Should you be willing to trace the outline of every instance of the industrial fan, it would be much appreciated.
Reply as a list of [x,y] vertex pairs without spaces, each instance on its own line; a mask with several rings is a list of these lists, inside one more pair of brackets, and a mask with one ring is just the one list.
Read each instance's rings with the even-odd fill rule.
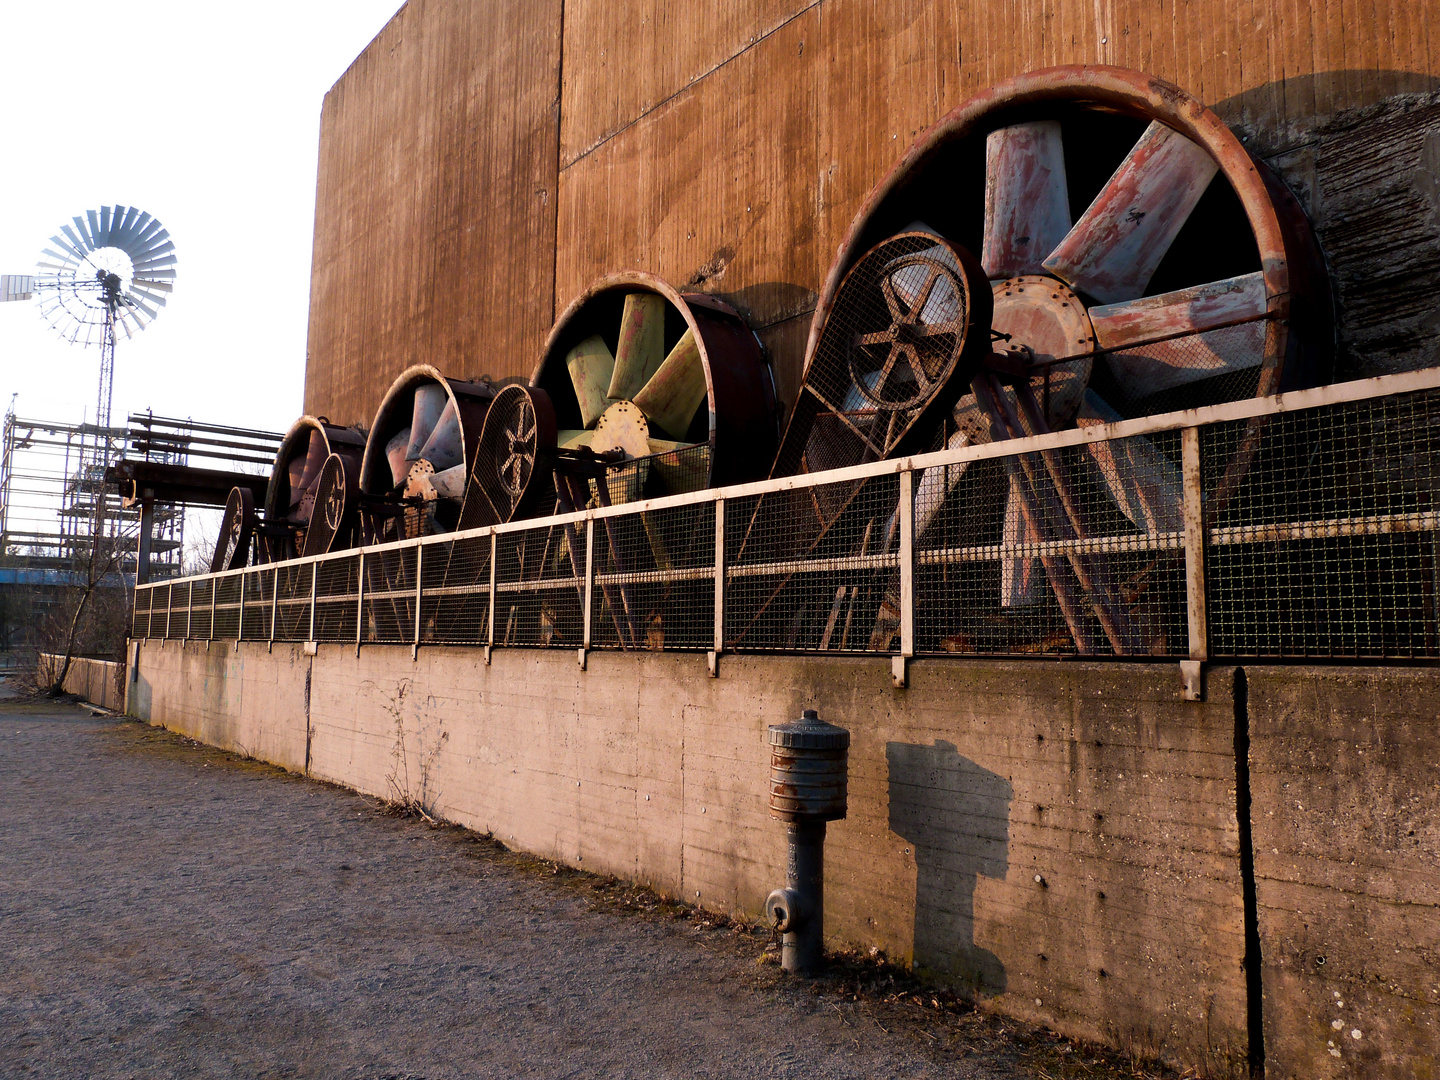
[[302,416],[288,431],[278,450],[265,497],[264,518],[256,525],[258,562],[273,562],[303,556],[310,556],[353,545],[358,508],[358,485],[359,465],[366,442],[361,432],[331,424],[326,417]]
[[458,526],[461,530],[497,524],[529,516],[539,506],[548,511],[554,502],[550,476],[556,445],[556,430],[553,406],[542,389],[519,385],[507,385],[497,391],[482,425],[469,482],[465,490]]
[[[1297,205],[1212,113],[1179,89],[1142,74],[1111,68],[1072,68],[1024,75],[965,103],[930,130],[873,194],[851,229],[817,307],[817,316],[840,305],[849,275],[875,241],[921,216],[949,239],[978,246],[993,296],[993,331],[1003,343],[997,360],[981,365],[931,446],[988,442],[1265,394],[1322,380],[1328,371],[1329,297],[1318,252]],[[916,542],[938,522],[968,543],[999,543],[998,575],[988,580],[994,606],[967,604],[956,616],[967,625],[930,647],[1024,651],[1044,646],[1050,625],[1038,607],[1056,609],[1069,643],[1079,652],[1170,652],[1163,618],[1150,609],[1153,580],[1175,570],[1174,557],[1088,553],[1032,554],[1044,541],[1074,541],[1123,528],[1152,537],[1184,528],[1176,449],[1142,437],[1057,452],[926,472],[917,478]],[[1239,484],[1257,445],[1258,425],[1250,425],[1223,466],[1206,508],[1213,516]],[[887,648],[886,600],[880,607],[871,648]]]
[[418,365],[403,372],[392,384],[377,411],[366,446],[359,479],[363,529],[367,542],[382,542],[452,531],[459,522],[475,445],[495,388],[487,379],[474,382],[449,379],[429,365]]
[[600,279],[570,305],[557,322],[530,382],[550,395],[559,425],[558,444],[563,451],[584,447],[615,460],[610,471],[613,502],[763,477],[775,449],[776,409],[773,385],[757,339],[732,308],[702,294],[680,294],[659,278],[635,272]]
[[210,564],[210,573],[217,573],[244,567],[248,559],[256,522],[253,494],[249,488],[237,486],[231,489],[224,509],[215,551]]

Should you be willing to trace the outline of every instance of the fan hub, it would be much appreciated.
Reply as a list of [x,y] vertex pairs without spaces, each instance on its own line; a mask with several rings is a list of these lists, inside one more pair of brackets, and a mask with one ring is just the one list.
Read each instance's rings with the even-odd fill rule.
[[[1033,350],[1038,367],[1033,381],[1038,395],[1049,398],[1048,420],[1053,429],[1069,422],[1080,405],[1094,363],[1088,356],[1094,349],[1094,332],[1085,306],[1078,296],[1062,282],[1047,275],[1020,275],[991,283],[994,300],[993,330],[1011,336],[997,347],[1014,352]],[[1052,365],[1047,361],[1078,356],[1087,357],[1068,363]],[[1047,368],[1049,386],[1045,385]]]

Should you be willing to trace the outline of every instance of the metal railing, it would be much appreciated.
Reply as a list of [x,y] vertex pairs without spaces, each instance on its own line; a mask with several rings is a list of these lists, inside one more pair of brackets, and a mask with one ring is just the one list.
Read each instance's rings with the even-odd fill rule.
[[942,655],[1168,657],[1192,663],[1220,658],[1440,659],[1440,371],[1428,370],[991,444],[963,445],[911,458],[630,503],[141,587],[136,593],[133,629],[136,638],[521,647],[616,649]]

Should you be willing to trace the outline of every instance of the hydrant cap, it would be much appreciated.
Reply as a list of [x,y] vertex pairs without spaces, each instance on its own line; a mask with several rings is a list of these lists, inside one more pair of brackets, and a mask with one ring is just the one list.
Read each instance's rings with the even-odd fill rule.
[[770,745],[800,749],[823,750],[848,749],[850,742],[849,730],[821,721],[814,709],[806,709],[799,720],[780,725],[770,725],[768,729]]

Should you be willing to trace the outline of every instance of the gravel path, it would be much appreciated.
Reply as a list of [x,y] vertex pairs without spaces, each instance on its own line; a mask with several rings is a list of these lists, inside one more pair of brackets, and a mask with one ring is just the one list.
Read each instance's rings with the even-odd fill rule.
[[1064,1068],[1083,1049],[1034,1032],[1011,1044],[1001,1021],[810,986],[757,962],[766,940],[673,908],[625,918],[639,893],[578,875],[561,876],[463,831],[390,816],[376,801],[209,749],[143,725],[92,716],[77,707],[0,702],[0,1077],[339,1077],[443,1080],[462,1077],[980,1077],[1111,1076],[1121,1071]]

